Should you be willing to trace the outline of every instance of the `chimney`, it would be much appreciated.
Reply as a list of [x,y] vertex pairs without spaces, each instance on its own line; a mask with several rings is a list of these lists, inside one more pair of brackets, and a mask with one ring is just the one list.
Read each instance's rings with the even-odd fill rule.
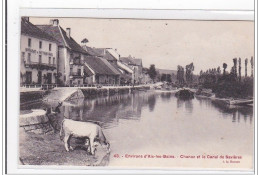
[[54,26],[58,26],[59,24],[59,20],[57,19],[51,19],[50,22],[50,24]]
[[29,17],[22,17],[24,20],[29,22]]
[[66,34],[68,38],[70,38],[71,28],[66,28]]

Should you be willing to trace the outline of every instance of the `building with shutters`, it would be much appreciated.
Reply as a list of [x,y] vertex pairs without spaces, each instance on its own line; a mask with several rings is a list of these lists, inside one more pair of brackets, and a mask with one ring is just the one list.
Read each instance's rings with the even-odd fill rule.
[[59,20],[57,19],[52,19],[51,21],[50,19],[50,24],[44,25],[37,25],[37,28],[38,27],[47,34],[50,35],[55,38],[58,42],[58,84],[61,86],[78,86],[83,84],[84,74],[84,57],[90,55],[72,38],[71,33],[71,28],[66,28],[66,30],[63,29],[59,24]]
[[44,32],[30,22],[28,17],[21,17],[21,34],[20,45],[21,57],[20,62],[21,60],[20,73],[20,84],[23,86],[31,85],[56,84],[57,82],[57,48],[58,50],[57,44],[57,40],[53,37]]

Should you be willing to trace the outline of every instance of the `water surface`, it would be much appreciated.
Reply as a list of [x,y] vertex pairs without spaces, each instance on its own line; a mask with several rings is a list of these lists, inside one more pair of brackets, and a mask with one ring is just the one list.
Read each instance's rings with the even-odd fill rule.
[[[177,98],[172,93],[141,92],[137,92],[132,94],[116,95],[108,97],[102,97],[91,99],[83,99],[63,104],[59,117],[55,120],[53,125],[57,131],[60,129],[60,123],[63,119],[63,117],[81,121],[97,121],[103,129],[105,135],[111,144],[111,153],[107,163],[108,166],[130,167],[152,167],[183,168],[223,168],[252,169],[253,163],[253,136],[254,130],[253,107],[231,107],[226,105],[221,102],[215,102],[208,99],[198,98],[184,101]],[[23,110],[37,108],[55,107],[57,104],[43,103],[39,103],[20,108]],[[241,156],[240,162],[232,163],[226,158],[220,160],[220,155],[227,156]],[[218,156],[218,158],[202,158],[202,156]],[[151,157],[157,155],[163,158],[156,157]]]

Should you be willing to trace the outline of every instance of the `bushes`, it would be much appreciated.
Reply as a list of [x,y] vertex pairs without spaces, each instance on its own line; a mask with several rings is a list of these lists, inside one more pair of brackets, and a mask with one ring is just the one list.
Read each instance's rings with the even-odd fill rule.
[[219,79],[217,83],[216,82],[212,89],[212,90],[216,95],[216,97],[224,98],[228,97],[237,98],[242,98],[253,97],[253,79],[251,78],[245,78],[240,82],[231,78],[230,76],[224,76],[220,79]]

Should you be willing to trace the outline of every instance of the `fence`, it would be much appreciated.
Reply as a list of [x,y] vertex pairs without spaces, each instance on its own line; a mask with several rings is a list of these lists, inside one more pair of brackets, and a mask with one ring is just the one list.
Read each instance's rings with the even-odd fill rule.
[[48,89],[52,89],[58,86],[56,85],[58,84],[25,84],[21,85],[21,87],[30,88],[35,88]]

